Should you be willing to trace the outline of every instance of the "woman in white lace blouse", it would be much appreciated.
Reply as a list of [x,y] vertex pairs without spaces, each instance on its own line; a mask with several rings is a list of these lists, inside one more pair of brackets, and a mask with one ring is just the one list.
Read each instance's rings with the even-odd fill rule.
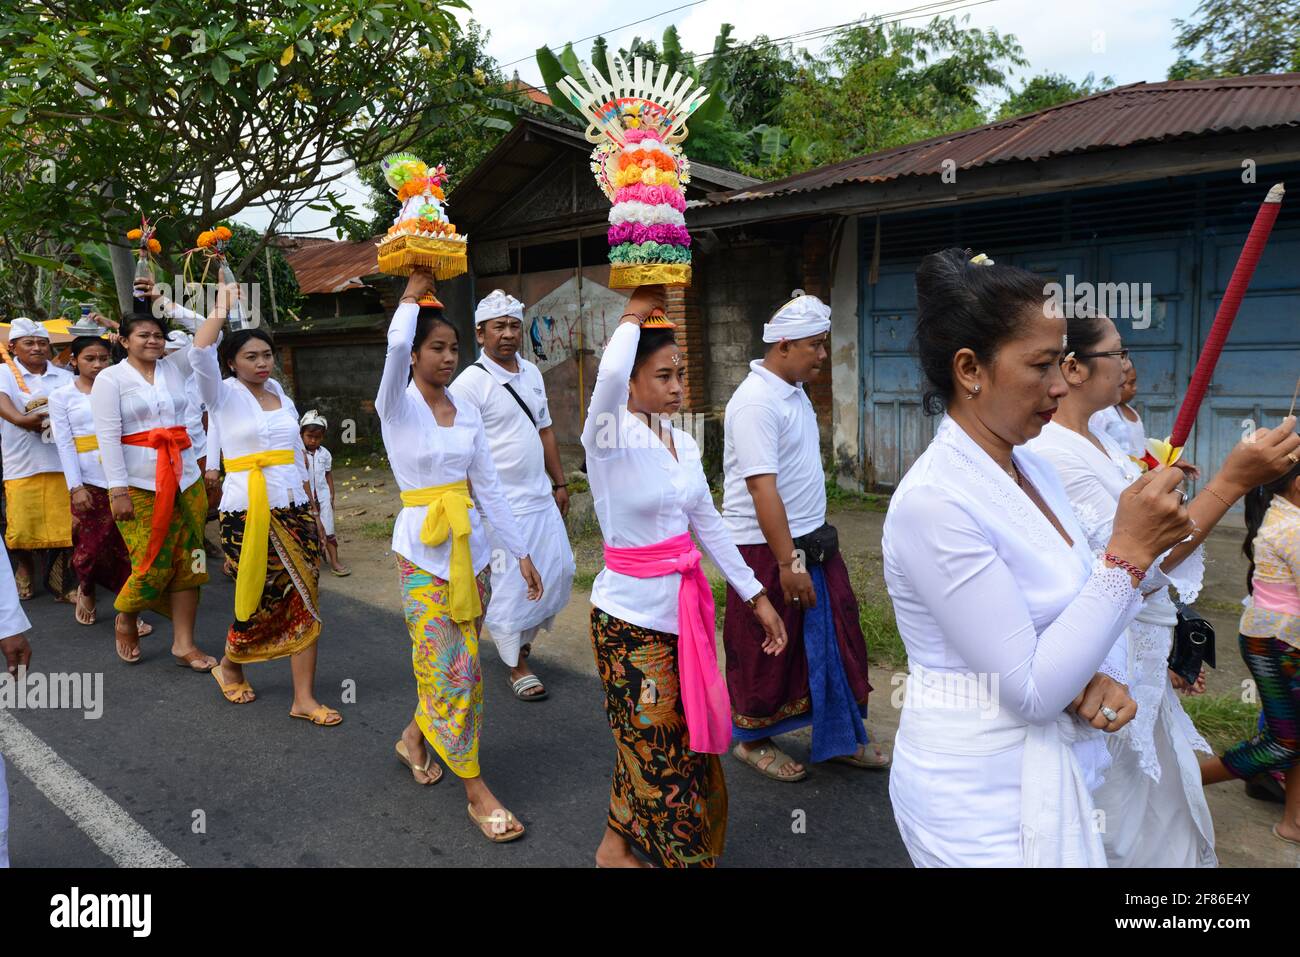
[[[1196,692],[1167,668],[1177,617],[1169,587],[1172,583],[1184,603],[1193,603],[1202,585],[1204,562],[1200,544],[1230,506],[1254,485],[1271,479],[1292,465],[1284,455],[1300,442],[1289,423],[1238,445],[1187,508],[1196,526],[1192,536],[1155,561],[1142,584],[1143,604],[1127,631],[1125,681],[1139,706],[1135,720],[1106,741],[1113,762],[1094,798],[1104,817],[1103,840],[1111,867],[1215,867],[1213,824],[1202,787],[1196,751],[1212,753],[1184,711],[1174,689]],[[1136,462],[1107,434],[1090,429],[1096,413],[1116,405],[1130,365],[1117,328],[1109,318],[1078,316],[1068,322],[1068,351],[1061,368],[1069,388],[1052,422],[1027,447],[1054,465],[1094,554],[1102,551],[1109,540],[1120,496],[1142,473]]]
[[951,248],[927,257],[918,270],[917,346],[922,369],[931,387],[925,398],[926,412],[947,411],[931,444],[906,474],[891,501],[883,538],[884,573],[911,668],[889,784],[896,820],[913,862],[922,866],[1106,866],[1086,776],[1072,745],[1103,731],[1115,732],[1132,718],[1136,707],[1122,685],[1097,670],[1138,607],[1137,586],[1154,557],[1189,533],[1191,524],[1176,488],[1180,475],[1164,470],[1146,476],[1124,493],[1104,557],[1094,558],[1052,468],[1020,447],[1049,421],[1066,389],[1059,367],[1066,324],[1045,303],[1041,277]]

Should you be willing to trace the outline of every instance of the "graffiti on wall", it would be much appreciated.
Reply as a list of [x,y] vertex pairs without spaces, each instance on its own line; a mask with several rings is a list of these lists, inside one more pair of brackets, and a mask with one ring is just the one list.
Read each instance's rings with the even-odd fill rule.
[[571,277],[525,310],[524,321],[528,342],[523,354],[535,363],[543,373],[561,363],[572,361],[579,347],[599,356],[623,313],[628,297],[588,279],[584,280],[580,292],[577,277]]

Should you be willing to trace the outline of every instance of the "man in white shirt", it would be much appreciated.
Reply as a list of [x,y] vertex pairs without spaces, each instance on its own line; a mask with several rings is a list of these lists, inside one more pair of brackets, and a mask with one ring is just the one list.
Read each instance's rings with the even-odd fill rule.
[[448,389],[453,401],[470,403],[481,415],[495,465],[511,509],[525,535],[532,560],[544,582],[543,599],[529,602],[523,577],[515,573],[516,562],[500,542],[488,522],[484,522],[493,552],[493,588],[484,623],[509,671],[513,694],[523,701],[540,701],[548,694],[528,663],[532,643],[541,629],[551,629],[555,615],[567,604],[576,568],[563,519],[568,507],[567,487],[548,408],[543,378],[536,365],[517,355],[522,338],[523,303],[497,289],[479,303],[475,315],[480,358],[460,373]]
[[775,656],[762,653],[763,634],[738,594],[728,587],[724,634],[736,756],[770,778],[786,781],[803,780],[807,770],[773,743],[773,735],[812,725],[812,761],[834,759],[860,767],[885,767],[889,761],[869,742],[863,724],[869,690],[866,645],[860,627],[857,607],[834,527],[826,523],[826,493],[815,411],[801,384],[818,373],[827,356],[826,341],[831,325],[829,308],[815,297],[797,293],[764,327],[765,358],[751,363],[751,371],[730,400],[725,411],[723,517],[740,552],[767,591],[790,636],[787,654]]
[[[0,542],[0,636],[0,656],[7,671],[16,681],[19,667],[29,668],[31,652],[25,633],[30,629],[30,622],[21,608],[6,549]],[[8,793],[4,758],[0,753],[0,869],[9,867],[8,844]]]
[[68,561],[71,544],[71,506],[57,450],[49,432],[48,395],[72,380],[72,373],[51,363],[50,335],[42,324],[21,316],[12,323],[0,373],[0,453],[3,457],[7,523],[5,539],[16,560],[19,597],[25,600],[34,596],[35,551],[44,551],[47,557],[46,586],[60,601],[69,601]]

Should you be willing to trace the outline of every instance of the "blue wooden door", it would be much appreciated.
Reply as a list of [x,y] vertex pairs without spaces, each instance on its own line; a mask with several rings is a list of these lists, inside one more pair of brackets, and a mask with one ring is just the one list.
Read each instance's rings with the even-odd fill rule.
[[[1202,406],[1187,450],[1209,478],[1230,450],[1250,428],[1276,426],[1287,413],[1300,368],[1300,230],[1275,231],[1256,269],[1218,364],[1206,399]],[[1246,236],[1242,233],[1206,236],[1202,250],[1205,279],[1202,283],[1197,338],[1197,356],[1206,338]]]
[[1185,237],[1122,243],[1110,242],[1098,249],[1097,282],[1135,286],[1144,298],[1148,283],[1151,302],[1142,304],[1147,314],[1116,318],[1116,326],[1129,349],[1138,375],[1138,394],[1135,401],[1148,436],[1162,438],[1168,436],[1190,372],[1197,305],[1196,287],[1195,241]]

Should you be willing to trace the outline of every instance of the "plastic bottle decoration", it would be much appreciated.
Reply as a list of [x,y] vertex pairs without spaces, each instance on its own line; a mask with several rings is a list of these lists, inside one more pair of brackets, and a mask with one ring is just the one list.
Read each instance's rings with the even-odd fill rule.
[[[218,271],[220,282],[224,284],[234,284],[236,279],[229,265],[226,253],[233,233],[227,226],[218,226],[214,229],[201,232],[196,241],[196,248],[187,255],[186,267],[187,275],[189,271],[189,256],[200,252],[206,255],[207,259],[200,282],[205,282],[209,266],[215,265]],[[255,327],[257,323],[256,319],[251,318],[242,300],[237,299],[232,303],[227,316],[228,324],[233,331]]]
[[447,181],[446,167],[440,164],[432,169],[412,153],[402,152],[386,156],[381,165],[386,182],[395,192],[401,207],[386,235],[377,245],[379,270],[385,274],[407,276],[418,266],[429,267],[437,280],[452,278],[467,272],[467,236],[459,234],[447,217],[447,203],[443,187]]
[[136,254],[137,258],[134,274],[134,278],[153,278],[152,263],[153,256],[161,252],[161,244],[154,236],[156,229],[147,218],[141,215],[141,227],[130,230],[126,235],[127,239],[138,243]]
[[609,235],[611,271],[609,285],[613,288],[632,288],[643,284],[690,285],[691,275],[690,237],[685,225],[685,187],[690,181],[690,165],[679,144],[688,136],[686,121],[710,96],[702,85],[692,90],[690,78],[675,72],[669,77],[667,67],[634,57],[630,70],[620,55],[610,52],[607,56],[610,80],[586,63],[580,64],[586,80],[565,76],[558,86],[590,120],[585,138],[596,144],[590,166],[599,186],[611,202]]

